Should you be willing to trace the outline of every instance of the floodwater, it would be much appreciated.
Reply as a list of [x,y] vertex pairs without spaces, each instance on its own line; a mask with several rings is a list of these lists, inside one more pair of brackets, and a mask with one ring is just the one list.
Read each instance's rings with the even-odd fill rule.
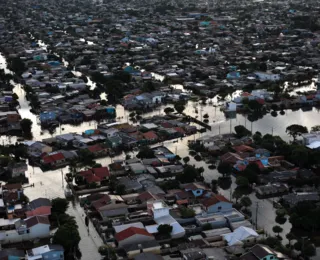
[[[234,130],[234,126],[241,124],[245,126],[253,132],[259,131],[263,134],[270,133],[281,136],[284,140],[290,140],[285,131],[287,126],[293,124],[299,124],[307,126],[309,129],[315,125],[320,125],[319,109],[313,108],[307,112],[300,109],[296,111],[286,110],[283,116],[279,114],[276,118],[268,114],[261,119],[251,123],[247,119],[245,115],[238,114],[232,119],[227,119],[218,105],[222,103],[216,97],[208,104],[204,104],[200,101],[189,101],[184,112],[184,113],[202,120],[205,114],[208,114],[209,124],[213,129],[202,134],[198,134],[181,139],[165,142],[165,146],[173,152],[177,153],[182,158],[188,155],[188,140],[194,140],[202,136],[229,133]],[[40,168],[29,168],[30,183],[35,183],[35,188],[26,188],[26,195],[33,199],[41,196],[50,198],[63,197],[63,182],[60,170],[46,172],[42,172]],[[91,225],[89,236],[84,225],[84,213],[78,203],[70,204],[69,213],[75,217],[79,226],[81,238],[80,246],[83,255],[83,259],[100,259],[96,248],[103,243]],[[252,209],[253,215],[252,219],[255,223],[256,210],[258,206],[258,228],[264,229],[269,235],[273,234],[272,228],[275,223],[275,211],[270,200],[258,200],[253,193],[250,196],[253,202]],[[25,93],[21,85],[14,83],[14,92],[18,95],[20,106],[18,109],[22,117],[31,119],[33,123],[32,131],[34,140],[40,140],[52,136],[48,131],[42,131],[40,126],[37,122],[37,116],[30,112],[29,102],[25,99]],[[72,132],[81,133],[88,129],[96,128],[96,122],[85,122],[78,126],[68,125],[63,125],[59,128],[57,128],[55,134],[60,134]],[[205,181],[210,183],[212,179],[216,179],[220,176],[217,170],[210,170],[204,161],[197,162],[191,156],[189,164],[199,167],[202,166],[205,170],[203,174]],[[117,121],[124,122],[128,122],[130,112],[125,110],[121,105],[116,105],[117,117]],[[165,107],[173,105],[163,105],[150,112],[143,115],[145,117],[162,114]],[[229,199],[235,187],[234,180],[231,189],[219,191]],[[1,136],[1,142],[6,143],[12,143],[16,141],[15,137]],[[283,226],[284,230],[282,236],[286,242],[284,235],[289,232],[291,228],[291,224],[287,221]],[[111,164],[112,158],[103,158],[96,161],[105,165]],[[7,70],[4,57],[0,55],[0,68],[5,68],[7,73],[11,72]],[[314,85],[310,87],[305,87],[298,91],[314,89]],[[229,99],[241,93],[241,91],[236,91]],[[154,74],[157,79],[163,80],[162,76]],[[124,154],[113,159],[124,159]],[[175,88],[183,88],[183,85],[174,85]],[[67,167],[63,169],[64,174],[68,172]],[[90,81],[91,88],[94,88],[94,83]],[[102,94],[101,98],[105,100],[105,95]],[[81,72],[75,72],[79,77]]]

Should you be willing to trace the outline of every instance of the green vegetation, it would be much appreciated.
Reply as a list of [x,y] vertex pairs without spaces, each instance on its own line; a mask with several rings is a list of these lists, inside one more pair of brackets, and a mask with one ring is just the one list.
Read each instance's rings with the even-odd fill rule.
[[173,229],[174,228],[170,225],[166,224],[163,224],[159,225],[157,229],[160,236],[161,235],[167,237],[171,237],[171,233]]
[[181,216],[184,218],[191,218],[195,216],[195,211],[192,209],[185,207],[181,207],[180,210]]

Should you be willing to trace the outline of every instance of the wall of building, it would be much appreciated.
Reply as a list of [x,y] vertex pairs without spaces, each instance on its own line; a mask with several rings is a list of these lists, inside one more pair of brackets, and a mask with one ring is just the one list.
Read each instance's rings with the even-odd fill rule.
[[150,241],[154,240],[154,237],[150,236],[140,235],[141,234],[136,234],[126,239],[119,242],[119,247],[124,246],[122,245],[138,244],[143,242]]

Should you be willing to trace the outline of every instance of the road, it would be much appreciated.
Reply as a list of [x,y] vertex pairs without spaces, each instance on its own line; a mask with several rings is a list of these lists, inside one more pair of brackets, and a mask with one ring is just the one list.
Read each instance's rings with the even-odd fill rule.
[[[29,171],[28,169],[30,179],[29,180],[30,184],[34,183],[36,187],[29,187],[25,189],[25,193],[29,198],[31,200],[41,197],[43,197],[51,199],[59,197],[64,197],[64,190],[61,184],[65,185],[65,181],[62,177],[61,170],[50,171],[46,172],[42,172],[40,168],[34,168],[34,174],[33,172],[33,168],[29,166]],[[85,217],[85,214],[83,210],[80,206],[78,202],[70,203],[67,213],[74,217],[79,227],[79,231],[81,239],[79,246],[82,253],[82,259],[95,259],[101,259],[101,256],[98,251],[99,246],[103,244],[102,240],[91,223],[89,225],[89,235],[84,221]]]

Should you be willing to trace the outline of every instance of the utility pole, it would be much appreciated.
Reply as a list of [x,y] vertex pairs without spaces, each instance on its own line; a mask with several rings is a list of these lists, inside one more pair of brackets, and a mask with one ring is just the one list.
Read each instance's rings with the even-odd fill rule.
[[219,124],[219,136],[220,134],[220,130],[221,126]]
[[232,132],[232,122],[231,121],[232,119],[230,117],[230,135]]
[[273,135],[273,128],[272,126],[272,132],[271,130],[272,133],[272,137]]
[[260,202],[256,201],[256,218],[255,223],[256,221],[255,225],[256,223],[256,231],[258,228],[258,213],[259,203]]
[[251,134],[253,130],[253,122],[251,122]]

